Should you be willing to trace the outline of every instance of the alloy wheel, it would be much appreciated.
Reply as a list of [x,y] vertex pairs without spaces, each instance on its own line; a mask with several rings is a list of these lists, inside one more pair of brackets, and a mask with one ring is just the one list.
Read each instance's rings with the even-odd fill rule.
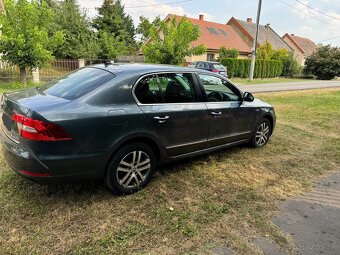
[[255,138],[255,143],[256,141],[257,146],[261,146],[265,144],[268,141],[269,137],[269,133],[270,129],[268,124],[265,122],[264,122],[258,127]]
[[140,151],[133,151],[124,156],[118,165],[116,175],[119,184],[125,188],[132,188],[139,187],[146,179],[150,172],[151,166],[151,162],[150,158],[146,152]]

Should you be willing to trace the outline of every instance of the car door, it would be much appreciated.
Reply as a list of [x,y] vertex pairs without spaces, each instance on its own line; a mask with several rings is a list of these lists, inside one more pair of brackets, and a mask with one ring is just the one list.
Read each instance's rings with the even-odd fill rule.
[[255,108],[249,107],[243,103],[241,91],[240,91],[227,80],[213,74],[199,73],[198,76],[205,99],[210,117],[210,125],[208,137],[209,146],[217,146],[229,143],[245,140],[250,138],[253,124],[256,117],[256,112]]
[[204,102],[198,102],[199,95],[194,81],[195,77],[192,73],[182,73],[160,73],[152,76],[148,75],[141,78],[137,84],[134,91],[138,101],[139,106],[143,112],[147,121],[149,121],[154,133],[165,148],[169,157],[174,157],[194,151],[200,150],[207,147],[207,140],[209,125],[209,116],[207,112],[207,108]]

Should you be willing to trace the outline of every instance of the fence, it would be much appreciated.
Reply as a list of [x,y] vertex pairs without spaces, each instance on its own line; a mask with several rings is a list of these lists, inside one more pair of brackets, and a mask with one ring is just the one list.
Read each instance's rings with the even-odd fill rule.
[[[57,60],[51,61],[48,65],[43,68],[31,71],[32,70],[27,70],[27,79],[36,82],[44,82],[55,79],[84,66],[102,63],[109,61],[106,59],[59,59]],[[12,65],[4,61],[0,61],[0,81],[5,82],[9,82],[19,80],[19,70],[18,66]],[[119,56],[113,61],[115,62],[136,63],[140,62],[144,62],[144,56]]]
[[[19,67],[14,65],[9,64],[8,62],[2,61],[0,59],[0,81],[3,82],[8,82],[19,79]],[[32,80],[32,73],[28,68],[26,71],[28,80]]]

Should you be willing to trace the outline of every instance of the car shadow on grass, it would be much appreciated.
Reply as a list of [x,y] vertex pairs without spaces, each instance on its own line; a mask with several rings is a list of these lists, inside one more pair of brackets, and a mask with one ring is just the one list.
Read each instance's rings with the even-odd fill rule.
[[43,185],[16,175],[12,172],[8,172],[0,176],[0,197],[4,196],[3,201],[7,200],[5,195],[10,194],[11,198],[18,201],[12,206],[19,206],[22,210],[26,206],[33,207],[35,206],[44,211],[59,204],[71,204],[81,206],[87,205],[105,200],[116,201],[133,200],[142,197],[147,197],[147,195],[158,191],[158,187],[169,178],[173,178],[178,172],[189,171],[192,166],[199,164],[203,164],[207,162],[222,162],[227,158],[239,153],[241,151],[245,150],[246,145],[241,145],[235,147],[222,150],[208,154],[174,162],[158,167],[154,177],[148,187],[136,193],[131,196],[120,196],[116,195],[108,189],[102,181],[97,181],[72,184]]

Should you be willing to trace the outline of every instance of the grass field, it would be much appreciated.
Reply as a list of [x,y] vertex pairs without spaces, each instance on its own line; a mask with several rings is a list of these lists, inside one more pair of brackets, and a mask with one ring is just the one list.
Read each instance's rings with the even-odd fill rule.
[[260,84],[273,83],[277,83],[296,82],[313,82],[313,80],[309,79],[300,79],[286,78],[280,77],[278,78],[271,78],[259,79],[255,79],[252,81],[251,82],[247,79],[233,78],[230,80],[232,81],[236,84],[245,85]]
[[258,94],[256,96],[273,104],[277,113],[277,127],[268,145],[261,149],[252,149],[241,146],[197,158],[176,163],[161,169],[147,188],[140,192],[130,196],[120,197],[112,195],[101,183],[47,187],[39,185],[14,174],[0,158],[0,254],[177,254],[208,254],[214,247],[226,245],[236,250],[238,254],[259,254],[258,250],[251,245],[251,239],[261,236],[265,236],[287,250],[294,249],[291,240],[268,220],[279,210],[280,202],[284,199],[310,189],[312,179],[338,169],[340,162],[340,89],[335,89]]

